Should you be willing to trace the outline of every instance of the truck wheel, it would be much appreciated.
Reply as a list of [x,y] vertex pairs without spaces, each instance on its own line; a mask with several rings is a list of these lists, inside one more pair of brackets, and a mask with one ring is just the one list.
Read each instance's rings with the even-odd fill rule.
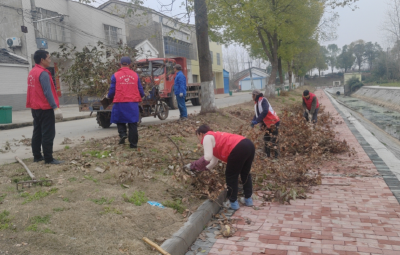
[[158,109],[158,113],[157,115],[160,120],[164,120],[167,119],[169,113],[169,109],[166,103],[164,102],[162,102]]
[[96,119],[98,124],[103,128],[109,128],[111,124],[110,120],[111,118],[111,113],[107,113],[99,112],[98,111]]
[[175,110],[173,109],[178,109],[178,103],[176,97],[176,95],[175,95],[173,90],[172,89],[171,96],[172,97],[168,98],[168,106],[171,108],[169,109]]
[[201,104],[201,91],[199,91],[199,97],[197,98],[192,98],[191,101],[192,105],[195,106],[200,106]]

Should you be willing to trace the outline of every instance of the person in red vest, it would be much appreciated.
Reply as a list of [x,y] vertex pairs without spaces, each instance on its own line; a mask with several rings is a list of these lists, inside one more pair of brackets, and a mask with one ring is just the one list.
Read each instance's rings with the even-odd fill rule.
[[303,93],[303,103],[302,103],[304,111],[304,115],[303,115],[308,122],[309,120],[309,115],[313,116],[312,117],[311,120],[313,124],[317,123],[317,116],[319,108],[319,104],[318,99],[315,94],[311,93],[307,90],[306,89]]
[[280,120],[276,113],[267,99],[263,95],[260,90],[256,89],[252,91],[252,97],[255,103],[255,115],[250,125],[253,127],[261,122],[261,128],[265,130],[266,132],[264,136],[265,148],[265,152],[267,155],[267,157],[270,157],[271,151],[271,146],[275,152],[275,158],[278,158],[279,154],[278,143],[278,135]]
[[[49,52],[43,50],[39,50],[34,53],[35,65],[29,73],[27,81],[27,97],[26,108],[31,108],[31,112],[33,117],[33,131],[31,147],[34,158],[34,162],[39,162],[44,160],[46,164],[59,164],[64,163],[53,158],[53,146],[55,135],[55,120],[58,119],[62,120],[63,116],[61,111],[59,108],[59,101],[51,74],[47,69],[51,63]],[[43,150],[43,156],[41,152],[41,147]]]
[[120,61],[121,67],[111,78],[111,85],[106,98],[113,98],[113,106],[111,114],[111,123],[117,124],[118,131],[120,138],[119,144],[124,144],[126,139],[128,138],[127,131],[127,123],[129,128],[129,138],[130,148],[137,148],[138,140],[138,135],[137,124],[139,121],[140,116],[139,109],[139,103],[145,95],[141,83],[140,79],[137,73],[130,69],[131,59],[128,57],[122,57]]
[[217,164],[219,159],[220,160],[227,163],[225,175],[226,175],[226,182],[228,189],[227,196],[228,200],[223,206],[236,210],[239,209],[239,204],[237,200],[238,192],[238,177],[240,176],[243,184],[244,194],[240,201],[247,206],[253,206],[252,193],[252,180],[250,172],[255,153],[255,145],[249,140],[242,136],[234,134],[222,132],[214,132],[208,125],[202,125],[196,130],[196,134],[199,141],[203,146],[205,155],[198,160],[184,166],[193,171],[199,171],[212,170]]

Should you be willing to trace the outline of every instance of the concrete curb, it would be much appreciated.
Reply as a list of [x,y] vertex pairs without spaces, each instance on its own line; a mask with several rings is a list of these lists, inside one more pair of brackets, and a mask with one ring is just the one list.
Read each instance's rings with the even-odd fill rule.
[[[4,124],[0,125],[0,130],[6,130],[19,128],[29,126],[33,126],[33,120],[29,122],[18,123],[12,124]],[[95,115],[91,115],[93,116],[78,116],[65,118],[62,120],[61,121],[57,120],[56,123],[68,121],[84,119],[89,118],[93,118],[97,116]]]
[[189,218],[187,222],[169,239],[164,242],[161,246],[164,250],[168,252],[172,255],[184,255],[194,242],[203,230],[206,225],[210,220],[214,214],[218,213],[221,207],[219,206],[225,201],[226,195],[226,190],[218,196],[217,203],[210,200],[205,201]]

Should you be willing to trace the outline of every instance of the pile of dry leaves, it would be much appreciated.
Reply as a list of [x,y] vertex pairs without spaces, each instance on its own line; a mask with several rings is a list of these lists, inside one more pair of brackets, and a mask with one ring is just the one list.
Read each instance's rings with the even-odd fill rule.
[[[321,175],[318,170],[320,162],[334,159],[335,154],[347,152],[350,157],[354,154],[345,140],[341,141],[337,139],[336,133],[333,128],[334,123],[329,113],[325,113],[323,107],[319,108],[318,125],[313,125],[305,121],[301,106],[290,106],[284,109],[284,113],[281,117],[281,123],[279,129],[279,143],[280,155],[279,159],[267,158],[263,150],[264,146],[263,137],[265,132],[257,127],[251,128],[249,123],[253,115],[252,111],[229,111],[230,117],[236,120],[231,122],[239,124],[231,130],[224,129],[214,125],[213,129],[240,134],[252,140],[257,148],[252,168],[252,174],[255,192],[260,190],[265,201],[276,201],[282,203],[290,203],[290,200],[298,198],[307,198],[306,193],[310,187],[321,184]],[[221,191],[226,188],[224,170],[226,164],[221,164],[212,171],[203,172],[191,178],[187,172],[180,168],[175,171],[175,176],[179,180],[191,183],[198,193],[205,195],[211,199],[216,199]],[[221,112],[223,116],[227,113]]]

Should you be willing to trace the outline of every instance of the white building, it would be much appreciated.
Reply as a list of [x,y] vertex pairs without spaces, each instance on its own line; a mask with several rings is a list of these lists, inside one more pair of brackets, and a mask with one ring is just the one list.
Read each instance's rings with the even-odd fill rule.
[[[118,46],[118,43],[126,44],[125,20],[117,16],[93,7],[69,0],[2,0],[0,3],[0,15],[3,19],[3,24],[8,23],[13,24],[8,26],[0,26],[0,49],[5,48],[28,61],[30,70],[34,65],[33,55],[36,50],[43,47],[51,53],[59,50],[59,44],[67,44],[71,46],[76,46],[77,50],[81,50],[84,46],[91,45],[95,46],[99,40],[108,45],[113,45]],[[21,88],[17,91],[13,91],[13,98],[12,102],[5,102],[5,97],[11,97],[0,92],[0,99],[1,105],[12,105],[14,110],[25,108],[26,92],[26,77],[23,85],[21,81],[20,77],[13,82],[15,87]],[[62,84],[56,75],[58,67],[57,64],[58,60],[53,58],[52,65],[49,69],[53,76],[60,99],[60,104],[72,103],[76,103],[76,97],[69,94],[68,88]],[[15,38],[19,39],[21,43],[9,48],[8,43],[1,38]],[[0,91],[2,91],[11,84],[9,78],[7,83],[0,79]],[[27,33],[21,32],[21,26],[27,27]],[[35,6],[30,5],[34,2]]]
[[[250,69],[247,69],[235,75],[234,79],[233,77],[233,81],[242,91],[251,90],[252,90],[252,81],[253,79],[254,88],[262,90],[263,89],[264,89],[268,81],[269,77],[269,76],[264,69],[257,68],[252,66],[251,71],[251,76],[250,73]],[[252,80],[251,78],[252,75]]]

